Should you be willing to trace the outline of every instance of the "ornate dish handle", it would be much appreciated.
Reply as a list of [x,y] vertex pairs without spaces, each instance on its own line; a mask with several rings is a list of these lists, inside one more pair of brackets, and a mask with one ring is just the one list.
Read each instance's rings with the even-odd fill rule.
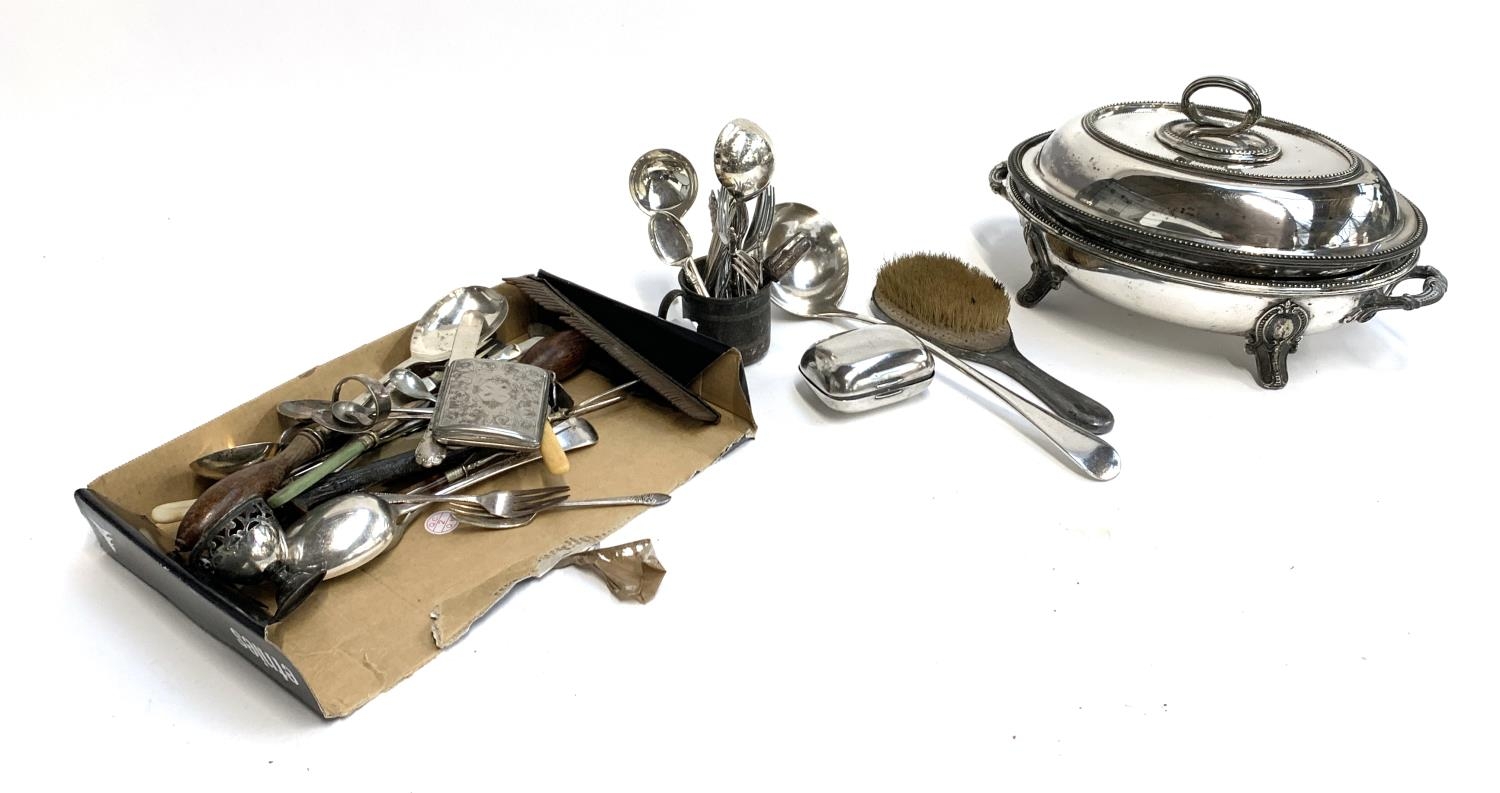
[[996,194],[1009,199],[1006,188],[1006,181],[1008,177],[1008,164],[1003,162],[993,167],[989,176],[990,189]]
[[[1345,322],[1366,322],[1380,311],[1398,308],[1409,311],[1436,303],[1445,295],[1448,285],[1447,278],[1435,268],[1427,266],[1416,266],[1403,279],[1391,285],[1390,289],[1370,293],[1364,296],[1358,306],[1340,321]],[[1423,290],[1418,294],[1397,296],[1390,294],[1401,282],[1419,278],[1424,280]]]

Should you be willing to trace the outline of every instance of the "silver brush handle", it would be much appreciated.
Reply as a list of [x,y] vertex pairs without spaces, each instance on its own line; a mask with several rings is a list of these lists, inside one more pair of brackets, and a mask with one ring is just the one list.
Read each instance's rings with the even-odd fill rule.
[[[1064,455],[1065,459],[1085,475],[1100,481],[1108,481],[1118,475],[1120,463],[1118,452],[1101,438],[1052,414],[984,375],[973,367],[938,345],[917,337],[930,352],[982,385],[1030,422]],[[823,318],[845,318],[872,325],[887,324],[873,318],[845,310],[816,315]]]
[[954,348],[950,351],[956,356],[992,367],[1018,382],[1058,416],[1094,434],[1105,434],[1113,428],[1114,418],[1111,412],[1102,404],[1057,379],[1033,363],[1017,350],[1012,339],[1001,349],[982,352]]

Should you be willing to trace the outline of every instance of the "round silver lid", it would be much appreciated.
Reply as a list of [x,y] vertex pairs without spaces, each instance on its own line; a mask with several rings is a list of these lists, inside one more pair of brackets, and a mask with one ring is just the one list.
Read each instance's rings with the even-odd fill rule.
[[[1128,102],[1098,108],[1057,128],[1040,146],[1022,156],[1017,176],[1029,183],[1031,193],[1060,213],[1107,233],[1170,249],[1240,260],[1295,259],[1301,268],[1347,268],[1352,261],[1396,256],[1418,245],[1426,232],[1422,216],[1368,160],[1332,139],[1308,129],[1262,116],[1259,96],[1247,83],[1228,77],[1204,77],[1188,85],[1180,102]],[[1210,86],[1233,89],[1249,102],[1249,110],[1239,111],[1194,104],[1193,93]]]

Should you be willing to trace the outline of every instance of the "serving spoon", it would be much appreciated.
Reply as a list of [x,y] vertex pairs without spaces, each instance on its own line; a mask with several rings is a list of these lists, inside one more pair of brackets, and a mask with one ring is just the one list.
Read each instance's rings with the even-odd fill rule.
[[716,176],[720,182],[732,195],[742,200],[754,197],[769,185],[774,170],[775,160],[769,136],[760,126],[746,119],[738,118],[728,123],[720,132],[713,151],[713,163]]
[[413,327],[410,342],[410,357],[393,368],[400,369],[419,363],[433,363],[446,361],[452,351],[454,342],[465,315],[472,313],[481,319],[481,342],[495,333],[508,314],[508,301],[492,288],[478,286],[468,286],[453,290],[432,306]]

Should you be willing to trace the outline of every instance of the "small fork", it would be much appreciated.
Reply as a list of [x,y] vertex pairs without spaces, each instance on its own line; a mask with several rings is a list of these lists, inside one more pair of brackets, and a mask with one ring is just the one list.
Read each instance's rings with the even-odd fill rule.
[[523,517],[566,501],[570,492],[568,486],[558,486],[522,490],[498,491],[476,495],[423,495],[392,493],[374,494],[392,504],[422,504],[447,503],[476,505],[495,517],[508,518]]

